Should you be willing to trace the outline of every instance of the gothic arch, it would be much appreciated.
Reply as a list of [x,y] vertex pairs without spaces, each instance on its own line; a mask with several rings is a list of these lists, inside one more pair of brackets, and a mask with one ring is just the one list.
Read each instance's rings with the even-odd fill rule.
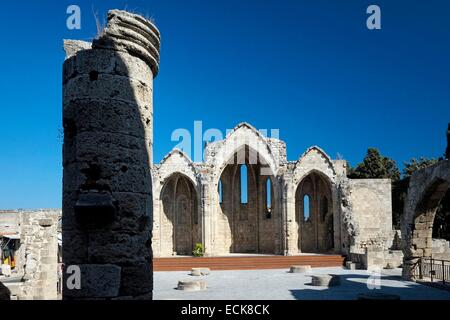
[[293,171],[294,179],[294,185],[296,185],[308,174],[313,170],[321,173],[329,178],[331,182],[335,181],[336,174],[335,170],[334,165],[330,157],[320,148],[316,146],[314,146],[307,149],[299,158],[295,165],[294,172]]
[[[304,175],[296,187],[295,196],[295,208],[296,212],[295,216],[298,230],[298,247],[301,252],[316,253],[327,253],[334,250],[334,215],[332,183],[328,176],[317,170],[312,170]],[[308,199],[308,203],[305,203],[305,199]],[[304,215],[308,212],[308,218]]]
[[[218,194],[216,203],[218,210],[217,214],[219,223],[218,230],[226,230],[225,240],[226,244],[225,252],[248,253],[281,253],[281,226],[282,218],[281,214],[280,187],[278,181],[271,171],[266,169],[267,160],[249,145],[245,144],[233,150],[234,153],[227,158],[220,170],[214,177],[214,188],[217,189],[219,181],[222,181],[222,200],[220,204]],[[241,178],[241,166],[247,166],[247,183],[246,190],[248,198],[246,203],[241,203]],[[266,201],[265,189],[267,179],[271,179],[271,207],[267,208]]]
[[450,186],[450,160],[443,160],[432,166],[414,173],[410,178],[407,196],[405,203],[404,211],[401,222],[404,260],[403,276],[408,279],[414,278],[412,271],[412,267],[419,257],[429,257],[432,253],[432,232],[435,215],[440,202],[448,191]]
[[155,194],[159,195],[166,179],[170,176],[175,173],[179,173],[184,175],[189,178],[194,185],[197,190],[199,189],[199,175],[195,166],[191,159],[182,151],[175,148],[168,154],[163,158],[159,165],[155,166],[153,175],[154,180]]
[[211,148],[215,150],[207,150],[205,158],[205,162],[214,168],[214,175],[217,180],[219,179],[221,173],[233,157],[245,146],[253,150],[254,154],[258,156],[258,160],[261,160],[262,164],[266,169],[268,174],[277,175],[278,165],[270,146],[264,136],[252,126],[246,123],[241,123],[227,134],[226,138],[218,144],[216,143],[212,143],[206,147]]
[[200,215],[199,200],[199,194],[194,181],[184,174],[179,172],[174,172],[163,181],[163,186],[161,189],[159,197],[160,201],[160,222],[159,226],[160,230],[160,239],[162,250],[173,255],[191,255],[195,243],[201,242],[201,236],[202,223]]

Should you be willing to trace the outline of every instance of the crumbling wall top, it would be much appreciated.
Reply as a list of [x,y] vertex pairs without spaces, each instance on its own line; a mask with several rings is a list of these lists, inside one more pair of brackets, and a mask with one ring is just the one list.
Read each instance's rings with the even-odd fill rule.
[[99,36],[92,43],[78,40],[64,40],[64,49],[66,53],[66,60],[76,55],[79,51],[93,49],[106,49],[126,52],[141,59],[150,66],[153,76],[156,77],[159,71],[160,51],[160,32],[152,22],[139,15],[120,10],[110,10],[108,13],[108,22],[106,27]]

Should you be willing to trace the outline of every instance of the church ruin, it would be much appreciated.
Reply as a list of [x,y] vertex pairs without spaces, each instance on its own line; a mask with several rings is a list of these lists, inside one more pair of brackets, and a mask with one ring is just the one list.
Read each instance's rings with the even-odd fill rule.
[[[437,207],[450,185],[450,167],[448,159],[412,175],[402,219],[402,230],[393,230],[391,181],[387,179],[348,179],[346,160],[333,160],[318,146],[310,147],[294,161],[287,160],[285,141],[264,136],[258,129],[247,123],[239,123],[223,140],[207,143],[203,162],[193,162],[182,150],[174,149],[158,164],[153,164],[153,81],[159,72],[160,34],[154,23],[138,15],[118,10],[108,11],[108,25],[93,43],[73,40],[64,41],[66,56],[63,68],[63,120],[64,132],[63,163],[62,254],[59,236],[60,210],[44,210],[33,212],[0,212],[16,221],[7,223],[17,231],[0,230],[2,248],[8,255],[2,257],[2,276],[10,278],[12,264],[18,280],[10,286],[16,291],[12,295],[18,299],[58,299],[62,293],[64,299],[151,299],[153,286],[153,258],[192,256],[195,245],[201,244],[207,257],[227,256],[235,254],[293,256],[305,254],[339,254],[364,269],[403,266],[403,277],[414,280],[414,269],[419,258],[433,255],[435,249],[432,228]],[[81,287],[75,289],[67,286],[70,266],[81,268]],[[439,249],[445,255],[450,254],[448,243],[442,240]],[[65,269],[61,271],[61,255]]]
[[[206,256],[220,256],[232,253],[288,255],[304,253],[325,253],[344,254],[363,264],[384,266],[389,262],[399,265],[401,261],[401,253],[395,241],[397,232],[392,228],[391,183],[390,179],[351,179],[347,177],[346,160],[333,160],[319,147],[311,147],[295,161],[287,161],[285,143],[277,139],[264,137],[257,129],[246,123],[241,123],[232,130],[223,141],[215,141],[206,146],[204,163],[192,162],[187,155],[177,149],[169,153],[152,171],[154,207],[153,251],[156,258],[179,255],[191,255],[195,243],[203,243]],[[377,259],[367,262],[368,251],[378,252]]]

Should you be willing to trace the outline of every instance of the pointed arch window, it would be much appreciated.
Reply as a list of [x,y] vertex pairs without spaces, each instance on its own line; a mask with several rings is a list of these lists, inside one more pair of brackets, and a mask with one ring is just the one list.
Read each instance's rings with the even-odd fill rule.
[[266,183],[266,218],[269,219],[272,217],[272,183],[270,178],[267,178]]
[[218,185],[219,202],[221,205],[223,202],[223,186],[222,179],[220,179]]
[[244,164],[240,166],[240,194],[241,204],[247,204],[248,200],[248,181],[247,183],[248,177],[248,169],[246,164]]
[[272,204],[271,200],[271,196],[272,188],[271,180],[269,177],[266,181],[266,206],[267,210],[270,210],[271,208],[271,204]]
[[304,221],[309,221],[310,219],[310,196],[306,194],[305,193],[303,200],[303,215]]

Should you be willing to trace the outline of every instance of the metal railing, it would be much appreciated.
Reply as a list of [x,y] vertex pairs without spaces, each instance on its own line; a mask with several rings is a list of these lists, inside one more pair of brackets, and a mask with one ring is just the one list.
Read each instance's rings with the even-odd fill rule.
[[448,260],[435,259],[431,257],[423,257],[419,259],[414,267],[414,276],[419,279],[426,279],[426,280],[430,279],[431,282],[436,281],[442,281],[443,285],[450,281],[450,261]]

